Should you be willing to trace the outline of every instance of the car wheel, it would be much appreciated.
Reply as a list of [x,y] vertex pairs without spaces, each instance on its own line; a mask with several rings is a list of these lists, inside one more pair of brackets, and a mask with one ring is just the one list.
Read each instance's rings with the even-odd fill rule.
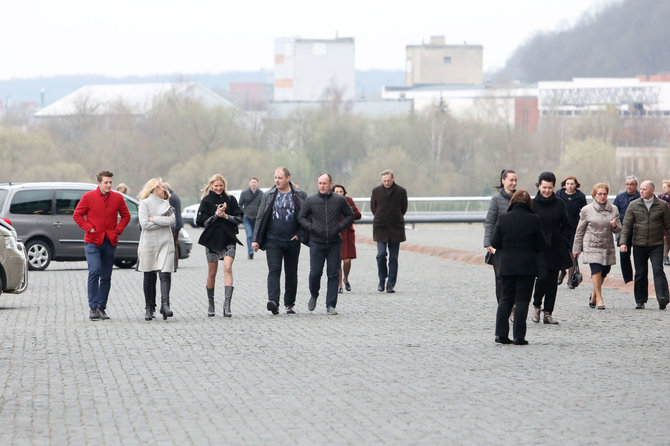
[[28,242],[25,247],[26,251],[29,269],[41,271],[46,269],[50,263],[52,258],[52,251],[48,242],[43,239],[33,239]]
[[137,263],[137,259],[116,259],[114,263],[118,268],[127,269],[132,268]]

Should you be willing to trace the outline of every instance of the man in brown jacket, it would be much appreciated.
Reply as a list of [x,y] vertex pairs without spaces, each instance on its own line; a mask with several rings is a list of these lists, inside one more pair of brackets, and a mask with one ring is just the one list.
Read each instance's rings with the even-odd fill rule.
[[[373,215],[373,238],[377,243],[377,252],[378,276],[379,280],[378,291],[383,292],[385,288],[388,293],[393,293],[397,278],[399,247],[400,243],[406,240],[405,236],[404,215],[408,208],[407,193],[404,188],[396,184],[393,172],[387,169],[381,173],[382,184],[372,190],[370,208]],[[387,267],[387,248],[389,258]]]
[[624,219],[620,242],[620,252],[627,252],[629,244],[633,246],[633,256],[635,269],[634,284],[634,294],[636,302],[636,309],[644,309],[648,296],[648,262],[650,259],[653,272],[655,292],[661,310],[665,309],[670,299],[667,279],[663,269],[663,238],[664,232],[670,232],[670,209],[665,202],[660,200],[654,195],[655,187],[653,181],[647,180],[640,185],[640,197],[629,204]]

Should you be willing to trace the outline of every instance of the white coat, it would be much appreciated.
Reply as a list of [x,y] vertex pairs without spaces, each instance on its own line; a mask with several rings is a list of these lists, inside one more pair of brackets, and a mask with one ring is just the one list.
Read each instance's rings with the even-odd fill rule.
[[[151,194],[139,203],[139,222],[142,229],[138,249],[138,265],[137,270],[143,272],[157,271],[164,272],[175,272],[175,246],[171,226],[175,225],[176,219],[174,211],[168,216],[163,215],[171,208],[168,201]],[[149,217],[153,217],[153,222],[148,221]]]

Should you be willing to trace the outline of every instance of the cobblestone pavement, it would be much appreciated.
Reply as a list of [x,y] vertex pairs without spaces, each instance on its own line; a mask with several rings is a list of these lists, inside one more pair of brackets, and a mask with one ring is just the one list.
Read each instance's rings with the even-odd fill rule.
[[[111,321],[88,321],[85,262],[53,263],[46,272],[33,272],[29,291],[19,296],[4,294],[0,297],[0,445],[269,444],[417,444],[670,444],[670,426],[666,409],[670,401],[668,329],[670,313],[659,311],[653,299],[644,311],[634,310],[632,293],[619,289],[605,290],[606,312],[587,308],[588,282],[573,291],[561,285],[554,315],[561,325],[529,324],[527,347],[494,344],[495,301],[492,270],[488,266],[444,259],[442,254],[408,248],[434,245],[483,257],[481,225],[434,225],[408,230],[408,243],[401,248],[399,278],[395,295],[376,292],[375,248],[369,241],[370,226],[360,226],[358,252],[350,280],[354,291],[339,296],[338,316],[326,316],[323,295],[314,313],[307,311],[308,254],[302,248],[297,314],[272,316],[265,308],[266,263],[263,252],[250,262],[241,248],[234,266],[235,284],[232,319],[221,317],[223,286],[217,288],[217,317],[207,318],[204,252],[198,245],[173,278],[172,307],[176,316],[168,321],[143,319],[142,275],[132,270],[115,270],[108,309]],[[195,241],[200,232],[189,230]]]

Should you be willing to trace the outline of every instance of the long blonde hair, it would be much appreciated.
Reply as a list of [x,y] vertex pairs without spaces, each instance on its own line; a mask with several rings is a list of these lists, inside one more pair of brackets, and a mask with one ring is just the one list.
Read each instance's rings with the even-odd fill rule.
[[226,182],[225,178],[220,174],[219,175],[218,173],[211,176],[208,183],[203,189],[203,193],[201,197],[201,199],[205,197],[208,194],[212,187],[212,184],[217,181],[222,181],[224,186],[224,192],[227,196]]
[[170,193],[164,185],[161,178],[150,178],[144,186],[138,197],[141,200],[143,200],[153,193],[154,190],[158,187],[162,187],[165,192],[165,199],[168,199],[170,197]]

